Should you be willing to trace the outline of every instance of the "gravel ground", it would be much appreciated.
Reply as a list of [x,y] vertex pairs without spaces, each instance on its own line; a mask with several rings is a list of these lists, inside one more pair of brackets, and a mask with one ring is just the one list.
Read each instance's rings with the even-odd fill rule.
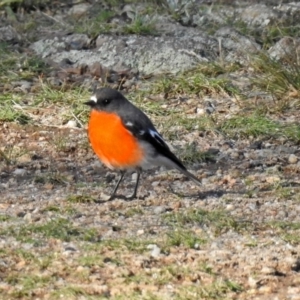
[[[253,78],[263,80],[271,74],[258,75],[262,71],[248,65],[219,74],[218,70],[226,67],[211,64],[211,72],[201,69],[200,76],[188,73],[174,77],[153,78],[150,74],[144,77],[135,70],[106,70],[99,62],[92,67],[76,66],[64,59],[60,64],[50,63],[40,70],[30,49],[31,40],[40,40],[46,31],[48,40],[55,40],[56,46],[62,46],[56,36],[69,37],[71,41],[64,50],[72,52],[75,46],[84,50],[90,46],[97,55],[92,32],[82,36],[67,35],[69,25],[78,30],[73,22],[60,31],[70,16],[64,5],[56,15],[50,3],[48,10],[19,9],[16,13],[7,7],[1,14],[0,40],[6,38],[12,52],[0,51],[0,192],[0,299],[279,299],[300,300],[300,206],[299,89],[292,86],[278,99],[268,91],[253,89]],[[159,168],[143,172],[137,199],[129,201],[124,196],[130,194],[134,186],[135,174],[128,174],[119,188],[117,200],[104,201],[118,179],[118,174],[103,167],[90,148],[86,131],[88,111],[82,104],[88,96],[88,87],[102,85],[105,75],[111,87],[119,87],[149,115],[172,148],[202,182],[201,188],[176,171]],[[193,33],[203,23],[202,9],[194,16],[187,8],[172,20],[161,18],[171,28],[182,28],[168,36],[169,40],[180,38],[185,30]],[[241,33],[232,35],[240,39],[238,47],[232,50],[231,30],[224,28],[224,47],[229,58],[232,53],[239,54],[241,45],[250,39]],[[115,31],[126,25],[133,6],[129,6],[126,11],[105,19]],[[270,14],[271,21],[279,14],[278,9],[290,9],[295,15],[299,6],[287,4],[276,8],[263,6],[263,13]],[[234,9],[248,22],[248,15],[223,0],[220,12],[232,13]],[[86,3],[71,10],[75,17],[82,12],[86,13],[91,6]],[[217,17],[208,10],[207,17],[210,22],[224,22],[223,18]],[[259,26],[266,26],[264,14],[260,14],[256,19]],[[32,32],[31,16],[37,16],[38,25]],[[118,35],[112,33],[110,38],[118,42]],[[92,29],[83,22],[81,30]],[[217,50],[216,36],[210,36]],[[217,75],[212,79],[204,76],[209,73]],[[200,57],[189,51],[194,61]],[[222,86],[222,77],[229,81]],[[181,22],[175,21],[176,17],[182,16]],[[232,126],[235,117],[239,124]],[[150,36],[155,41],[165,40]],[[252,9],[260,11],[261,5]],[[198,83],[202,88],[196,93]],[[241,91],[235,94],[233,87]],[[120,47],[127,47],[124,41]]]
[[[90,295],[107,293],[112,296],[137,290],[154,292],[159,298],[172,298],[175,294],[183,295],[181,289],[187,286],[216,284],[219,280],[229,280],[239,285],[225,292],[226,297],[245,299],[300,299],[299,276],[299,222],[300,217],[298,164],[293,159],[297,154],[296,148],[269,143],[257,150],[248,140],[240,140],[228,148],[228,142],[221,139],[199,138],[198,144],[220,149],[215,162],[201,163],[194,172],[203,181],[203,187],[199,188],[178,173],[166,170],[152,170],[143,173],[138,200],[129,201],[120,198],[110,202],[100,201],[110,191],[117,178],[116,174],[102,167],[88,146],[85,129],[58,128],[43,126],[22,126],[11,123],[4,123],[0,144],[13,145],[12,151],[26,150],[13,165],[1,167],[1,211],[2,221],[1,247],[7,251],[25,249],[38,257],[48,253],[59,253],[58,264],[81,268],[77,260],[84,255],[86,244],[80,239],[65,240],[52,233],[45,239],[37,238],[42,245],[33,246],[27,238],[23,240],[17,232],[22,228],[55,222],[60,218],[67,219],[74,227],[96,231],[96,241],[140,240],[146,242],[146,248],[141,255],[123,248],[101,250],[105,256],[114,257],[117,250],[122,263],[111,266],[112,270],[106,270],[107,265],[111,264],[110,260],[97,270],[83,265],[89,279],[84,284],[62,271],[62,277],[66,284],[72,282]],[[139,282],[128,286],[127,281],[119,282],[126,272],[153,274],[169,265],[178,268],[167,284]],[[19,271],[30,272],[30,263],[2,256],[2,278]],[[128,175],[119,192],[122,196],[129,194],[134,185],[134,175]],[[220,212],[220,216],[210,222],[200,221],[198,211],[208,213]],[[166,246],[166,237],[176,238],[180,234],[178,245]],[[13,283],[2,283],[1,288],[7,292],[16,290]],[[187,245],[185,240],[190,240],[180,230],[192,232],[196,238]],[[36,295],[47,295],[52,289],[43,287]],[[62,284],[58,278],[54,284],[54,290],[60,290]],[[55,276],[56,268],[46,270],[49,276]],[[56,139],[63,136],[66,142],[63,146]],[[94,283],[90,278],[96,274],[100,275]],[[203,271],[204,264],[209,271]],[[145,261],[151,265],[145,267]],[[66,261],[59,256],[66,256]]]

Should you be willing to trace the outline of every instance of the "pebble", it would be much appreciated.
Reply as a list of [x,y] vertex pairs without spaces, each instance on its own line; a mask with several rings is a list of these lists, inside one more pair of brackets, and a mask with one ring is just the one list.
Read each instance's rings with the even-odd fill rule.
[[74,120],[70,120],[66,123],[65,127],[72,128],[77,128],[78,126],[77,127],[77,122]]
[[261,270],[261,273],[266,274],[274,274],[275,273],[275,269],[271,267],[264,266]]
[[256,288],[257,284],[257,280],[253,279],[255,278],[249,277],[248,282],[249,286],[252,288]]
[[76,5],[75,5],[69,10],[68,14],[78,18],[81,17],[87,13],[89,8],[90,8],[91,5],[89,4],[81,3]]
[[161,253],[161,249],[155,244],[150,244],[147,246],[147,250],[148,249],[152,250],[150,254],[151,256],[155,258],[159,257]]
[[71,244],[67,244],[66,246],[65,244],[64,251],[67,251],[76,252],[77,250],[75,246],[76,245]]
[[133,173],[131,177],[132,179],[132,181],[136,181],[137,179],[137,173]]
[[25,175],[26,174],[26,170],[22,168],[18,168],[14,170],[13,174],[19,176]]
[[234,209],[236,207],[232,204],[228,204],[227,206],[226,204],[226,210],[230,211]]
[[200,115],[204,115],[205,114],[205,110],[202,108],[197,108],[196,111],[197,114]]
[[200,249],[200,244],[199,243],[195,243],[194,248],[195,249],[197,250]]
[[32,220],[32,216],[31,213],[26,213],[23,218],[25,220],[29,222]]
[[137,232],[137,236],[140,236],[144,234],[144,230],[143,229],[139,229]]
[[288,158],[288,162],[291,164],[296,164],[298,161],[298,157],[296,155],[292,154],[290,154]]
[[153,210],[154,213],[156,214],[160,214],[166,211],[166,207],[164,206],[156,206]]
[[265,178],[265,181],[268,183],[272,184],[280,181],[280,177],[278,176],[269,176]]

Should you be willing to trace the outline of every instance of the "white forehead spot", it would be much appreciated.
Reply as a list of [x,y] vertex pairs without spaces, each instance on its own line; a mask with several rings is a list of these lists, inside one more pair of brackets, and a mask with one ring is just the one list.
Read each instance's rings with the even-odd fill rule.
[[128,120],[125,124],[126,126],[131,127],[133,126],[133,123],[129,121]]
[[90,99],[90,100],[95,102],[96,103],[97,103],[97,99],[95,95],[93,95]]

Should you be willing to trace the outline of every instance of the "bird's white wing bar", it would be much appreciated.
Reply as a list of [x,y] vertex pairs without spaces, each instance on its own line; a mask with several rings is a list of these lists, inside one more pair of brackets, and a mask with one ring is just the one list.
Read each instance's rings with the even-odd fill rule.
[[134,125],[132,122],[128,121],[124,124],[128,127],[133,127]]
[[166,143],[165,142],[158,132],[153,130],[149,130],[150,135],[160,144],[163,146],[166,146]]

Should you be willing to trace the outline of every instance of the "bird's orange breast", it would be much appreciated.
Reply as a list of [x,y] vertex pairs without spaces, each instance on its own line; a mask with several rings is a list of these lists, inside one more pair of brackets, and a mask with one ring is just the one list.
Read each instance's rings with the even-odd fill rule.
[[136,167],[140,165],[144,156],[143,150],[134,136],[124,126],[121,119],[118,115],[111,113],[93,110],[91,112],[88,130],[89,138],[93,149],[102,162],[109,168],[125,168]]

